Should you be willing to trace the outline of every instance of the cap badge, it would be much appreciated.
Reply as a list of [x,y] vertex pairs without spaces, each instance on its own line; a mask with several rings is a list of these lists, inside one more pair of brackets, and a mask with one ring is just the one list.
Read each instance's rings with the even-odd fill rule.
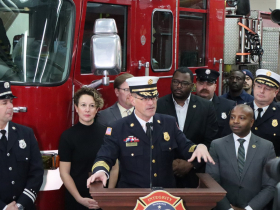
[[243,72],[246,76],[246,71],[244,71]]
[[208,68],[205,72],[208,76],[211,72]]
[[131,122],[130,127],[134,127],[134,123],[132,123]]
[[272,120],[272,126],[274,127],[278,126],[278,122],[277,119],[273,119],[275,120]]
[[266,74],[267,76],[271,76],[271,72],[269,70]]
[[5,88],[9,88],[10,86],[8,82],[5,82],[4,85]]
[[256,145],[252,145],[252,148],[256,148]]
[[24,140],[24,139],[20,140],[19,141],[19,146],[21,149],[25,149],[27,145],[25,141]]
[[149,85],[153,84],[153,80],[151,79],[149,79],[148,82]]
[[224,111],[221,115],[222,120],[223,119],[226,119],[227,117],[226,113]]
[[164,133],[164,139],[165,141],[169,141],[170,140],[170,136],[169,136],[168,132],[164,132],[163,135]]

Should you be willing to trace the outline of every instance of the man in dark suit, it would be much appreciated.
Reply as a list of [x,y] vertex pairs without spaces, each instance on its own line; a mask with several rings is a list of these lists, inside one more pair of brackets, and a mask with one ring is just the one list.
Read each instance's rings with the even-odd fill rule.
[[249,104],[254,111],[255,121],[252,127],[252,131],[254,134],[259,136],[270,141],[274,144],[275,151],[277,156],[280,156],[280,124],[279,126],[280,118],[280,105],[276,102],[274,102],[274,98],[275,98],[279,90],[280,75],[268,70],[262,69],[256,70],[256,76],[254,86],[254,101]]
[[[171,90],[172,94],[167,95],[159,99],[157,105],[157,113],[170,115],[175,117],[180,129],[185,135],[185,136],[196,144],[202,143],[209,147],[212,140],[216,137],[218,130],[218,126],[214,106],[211,102],[200,97],[192,94],[191,93],[193,86],[193,73],[188,67],[181,67],[174,72],[171,84]],[[204,167],[200,168],[184,160],[178,156],[174,161],[173,166],[174,174],[176,175],[177,187],[192,187],[194,188],[198,186],[198,179],[195,173],[204,172]]]
[[229,92],[221,96],[222,97],[223,97],[230,100],[236,101],[237,104],[246,104],[252,102],[254,99],[254,97],[246,92],[243,88],[245,81],[245,75],[242,71],[238,70],[234,70],[230,72],[229,79]]
[[159,77],[134,77],[126,80],[129,85],[131,93],[130,99],[132,104],[135,108],[134,113],[127,117],[109,124],[104,139],[104,143],[98,153],[92,169],[93,175],[87,180],[87,185],[96,180],[101,180],[105,186],[110,169],[118,157],[120,164],[120,170],[122,175],[117,186],[126,188],[131,187],[141,188],[158,187],[175,187],[175,181],[172,169],[172,163],[174,159],[175,153],[180,153],[187,160],[192,162],[196,157],[199,163],[204,156],[204,161],[209,161],[213,163],[206,146],[202,144],[196,145],[186,138],[182,132],[178,128],[174,117],[159,114],[155,114],[157,103],[157,99],[158,93],[156,85]]
[[203,68],[200,68],[195,70],[197,78],[196,85],[196,91],[197,95],[207,100],[212,101],[213,104],[215,108],[218,125],[219,130],[215,138],[219,138],[227,135],[231,133],[231,131],[229,125],[229,116],[230,112],[236,104],[236,102],[220,97],[219,97],[215,94],[216,88],[217,87],[216,82],[220,74],[217,71]]
[[11,122],[13,114],[13,98],[16,97],[12,94],[9,82],[0,82],[0,161],[0,209],[11,210],[34,210],[35,208],[34,203],[43,180],[43,173],[44,173],[42,161],[39,148],[32,129],[15,123]]
[[211,155],[215,161],[216,165],[206,164],[206,173],[208,173],[227,191],[227,195],[222,201],[218,202],[215,210],[238,210],[242,209],[251,210],[263,210],[273,197],[274,196],[276,181],[269,177],[265,169],[266,163],[271,159],[275,158],[274,148],[272,143],[255,135],[250,131],[254,121],[254,115],[253,111],[249,106],[242,104],[243,105],[238,105],[232,110],[230,118],[230,126],[233,133],[220,139],[215,140],[211,143],[210,152]]
[[133,77],[134,76],[128,73],[125,73],[115,78],[114,83],[114,90],[117,97],[117,102],[110,107],[97,113],[96,122],[97,122],[105,126],[107,126],[109,122],[115,121],[127,116],[132,113],[133,109],[134,109],[129,99],[130,94],[129,87],[126,81],[126,79]]

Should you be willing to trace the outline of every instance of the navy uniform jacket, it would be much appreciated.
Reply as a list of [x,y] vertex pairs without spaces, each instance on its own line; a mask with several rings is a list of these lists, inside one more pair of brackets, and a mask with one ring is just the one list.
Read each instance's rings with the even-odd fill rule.
[[[167,115],[155,114],[153,118],[153,141],[151,143],[139,122],[134,113],[129,116],[111,123],[106,132],[104,139],[104,143],[98,153],[93,168],[93,174],[99,170],[105,170],[108,174],[110,169],[115,163],[116,159],[119,159],[120,163],[120,170],[122,175],[118,184],[118,187],[125,188],[149,188],[151,178],[153,187],[160,187],[171,188],[176,186],[172,168],[172,163],[177,152],[187,159],[191,157],[192,153],[196,146],[189,140],[185,136],[177,127],[175,118]],[[127,142],[128,138],[133,139],[132,142]],[[150,166],[153,169],[150,171]]]
[[218,123],[218,132],[216,136],[216,138],[220,138],[232,133],[232,132],[229,126],[230,113],[236,104],[236,102],[222,97],[219,97],[214,94],[212,101],[216,112],[216,115]]
[[231,97],[231,94],[230,96],[229,92],[222,95],[221,96],[221,97],[231,100],[236,101],[237,104],[247,104],[253,101],[254,99],[254,97],[253,96],[249,94],[243,89],[240,95],[235,98]]
[[[34,136],[32,129],[9,121],[8,132],[8,144],[6,152],[5,151],[2,144],[0,144],[0,208],[1,210],[8,204],[14,201],[23,205],[26,210],[31,210],[35,209],[34,202],[43,180],[43,173],[44,173],[41,155],[38,146],[38,144]],[[24,140],[26,147],[22,146],[20,147],[19,142],[23,143],[24,142],[19,140]]]
[[[280,104],[276,103],[277,102],[272,102],[266,111],[258,122],[255,121],[252,127],[252,132],[256,135],[272,142],[274,146],[276,154],[276,156],[280,156],[280,108]],[[254,111],[254,107],[253,102],[249,104]]]

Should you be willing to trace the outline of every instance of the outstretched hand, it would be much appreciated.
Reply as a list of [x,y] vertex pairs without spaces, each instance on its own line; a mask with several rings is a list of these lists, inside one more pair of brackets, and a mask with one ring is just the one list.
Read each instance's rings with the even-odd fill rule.
[[213,164],[214,165],[215,163],[211,156],[210,155],[207,148],[204,144],[198,144],[197,147],[193,153],[190,159],[188,159],[188,162],[192,162],[196,157],[200,164],[202,157],[205,162],[209,162]]

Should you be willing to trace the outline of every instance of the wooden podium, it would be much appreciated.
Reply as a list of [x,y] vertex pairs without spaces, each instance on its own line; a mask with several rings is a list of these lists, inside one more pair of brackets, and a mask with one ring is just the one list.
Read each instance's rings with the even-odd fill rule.
[[[202,174],[197,174],[200,180],[200,184],[199,188],[168,188],[162,189],[175,196],[182,198],[186,210],[210,210],[217,205],[215,204],[226,196],[226,191],[208,174],[204,174],[200,173]],[[104,210],[133,210],[136,205],[137,200],[140,197],[146,196],[152,192],[152,190],[148,188],[119,188],[111,189],[103,188],[102,183],[100,182],[91,184],[90,189],[90,193],[93,198],[97,201],[100,207]]]

